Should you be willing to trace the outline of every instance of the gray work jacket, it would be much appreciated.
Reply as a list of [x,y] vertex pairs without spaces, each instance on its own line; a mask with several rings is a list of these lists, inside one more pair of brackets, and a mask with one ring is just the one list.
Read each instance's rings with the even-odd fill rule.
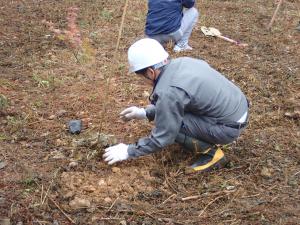
[[149,120],[154,120],[155,126],[152,131],[150,136],[139,139],[137,143],[129,145],[128,150],[130,158],[149,154],[161,149],[166,146],[175,142],[175,139],[180,130],[185,113],[191,113],[195,115],[214,118],[216,122],[225,123],[235,122],[239,120],[247,110],[248,106],[246,98],[240,89],[218,72],[209,66],[205,61],[186,57],[170,60],[170,63],[163,68],[155,85],[151,97],[151,105],[146,108],[146,113]]

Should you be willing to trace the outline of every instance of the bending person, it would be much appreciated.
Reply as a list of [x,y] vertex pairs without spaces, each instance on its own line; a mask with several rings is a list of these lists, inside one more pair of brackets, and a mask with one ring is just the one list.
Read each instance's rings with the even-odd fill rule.
[[220,167],[224,165],[225,159],[224,152],[214,144],[227,144],[236,140],[247,125],[248,111],[248,102],[245,96],[239,88],[218,72],[212,68],[204,61],[197,59],[186,57],[174,59],[168,59],[168,54],[164,49],[156,40],[147,38],[138,41],[131,46],[128,51],[128,58],[130,66],[130,70],[153,85],[153,91],[150,98],[152,103],[145,108],[139,108],[135,106],[130,107],[121,112],[121,117],[125,122],[134,119],[147,119],[150,121],[154,120],[155,124],[150,136],[139,139],[136,143],[127,145],[123,143],[107,148],[103,157],[109,164],[128,159],[134,158],[156,152],[167,146],[176,142],[183,145],[187,149],[200,153],[200,155],[191,167],[196,171],[203,171],[215,167]]
[[198,12],[194,5],[196,0],[148,0],[148,11],[146,20],[145,33],[147,37],[155,39],[163,45],[171,40],[175,42],[174,51],[177,52],[188,50],[192,50],[192,47],[189,46],[189,39],[193,29],[198,19]]

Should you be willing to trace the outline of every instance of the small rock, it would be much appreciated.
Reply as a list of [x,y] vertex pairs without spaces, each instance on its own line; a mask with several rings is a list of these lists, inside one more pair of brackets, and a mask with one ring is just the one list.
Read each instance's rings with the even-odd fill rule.
[[68,199],[72,198],[75,194],[71,191],[67,192],[63,197],[64,199]]
[[42,133],[41,136],[42,137],[46,137],[51,133],[49,132],[44,132],[46,133]]
[[124,220],[122,220],[122,222],[121,220],[119,224],[122,225],[127,225],[127,222]]
[[269,168],[263,167],[261,171],[261,175],[266,178],[271,178],[272,176],[271,172],[272,172]]
[[65,110],[59,110],[56,114],[57,117],[60,117],[66,114],[68,112]]
[[70,120],[68,124],[68,128],[70,133],[73,134],[79,134],[81,132],[82,128],[82,121],[80,120]]
[[107,185],[107,184],[104,179],[102,179],[98,182],[98,186],[103,186]]
[[112,172],[116,173],[120,173],[121,171],[121,169],[117,167],[112,167]]
[[65,144],[64,143],[61,139],[56,139],[56,142],[57,146],[61,146]]
[[104,202],[109,203],[113,202],[111,201],[113,200],[109,197],[106,197],[104,200]]
[[92,192],[96,191],[96,188],[90,185],[89,186],[85,186],[82,188],[83,190],[88,192]]
[[63,153],[58,151],[53,152],[51,154],[53,155],[53,159],[64,159],[65,157]]
[[235,188],[235,186],[226,186],[226,189],[229,190],[234,190]]
[[130,185],[126,190],[128,193],[133,194],[135,191]]
[[0,160],[0,169],[2,169],[7,166],[7,162],[1,162]]
[[300,111],[296,111],[292,112],[287,112],[283,115],[285,116],[292,119],[299,119],[300,117]]
[[90,201],[89,200],[76,197],[75,196],[75,200],[74,198],[71,202],[70,200],[69,206],[73,209],[85,208],[89,208],[91,205]]
[[51,117],[50,115],[48,119],[50,120],[54,120],[56,117],[56,115],[51,115]]
[[69,164],[69,168],[74,168],[78,166],[78,162],[72,161],[74,162],[70,162]]

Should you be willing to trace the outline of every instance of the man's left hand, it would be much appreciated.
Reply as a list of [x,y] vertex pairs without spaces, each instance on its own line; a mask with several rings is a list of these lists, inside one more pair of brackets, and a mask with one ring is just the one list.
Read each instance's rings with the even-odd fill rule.
[[103,156],[104,160],[110,165],[119,161],[122,161],[128,159],[129,157],[127,149],[128,149],[128,145],[126,145],[122,143],[113,146],[105,149],[105,153]]

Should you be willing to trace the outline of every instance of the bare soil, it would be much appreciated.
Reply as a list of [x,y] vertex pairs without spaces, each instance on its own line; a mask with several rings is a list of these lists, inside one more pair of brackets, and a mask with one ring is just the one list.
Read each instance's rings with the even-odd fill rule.
[[[115,49],[125,1],[81,0],[45,0],[12,1],[0,0],[0,91],[1,96],[0,123],[0,224],[33,224],[174,224],[300,224],[300,152],[299,109],[300,105],[299,68],[299,48],[300,32],[294,30],[299,21],[300,2],[295,0],[285,0],[270,31],[266,29],[276,7],[273,0],[234,1],[206,0],[196,1],[201,17],[191,37],[190,45],[195,49],[191,52],[179,54],[171,53],[172,57],[187,56],[203,59],[241,87],[251,102],[250,125],[236,142],[223,148],[230,162],[226,168],[206,173],[187,173],[185,169],[193,156],[185,153],[179,145],[173,145],[156,154],[109,166],[102,160],[103,146],[95,144],[78,145],[76,141],[94,136],[97,132],[114,135],[118,142],[131,143],[150,133],[153,124],[142,121],[123,123],[117,114],[124,108],[131,105],[146,106],[151,88],[143,80],[127,72],[127,48],[136,40],[142,38],[147,8],[146,1],[130,0],[119,49],[115,54]],[[76,5],[79,9],[78,23],[83,37],[88,38],[95,52],[95,60],[87,62],[77,62],[69,46],[55,37],[42,22],[43,18],[53,22],[60,28],[66,28],[66,8]],[[200,30],[201,25],[216,27],[225,35],[249,44],[248,48],[241,48],[217,38],[205,37]],[[84,131],[78,135],[71,135],[67,130],[67,122],[72,119],[81,119],[84,124]]]

